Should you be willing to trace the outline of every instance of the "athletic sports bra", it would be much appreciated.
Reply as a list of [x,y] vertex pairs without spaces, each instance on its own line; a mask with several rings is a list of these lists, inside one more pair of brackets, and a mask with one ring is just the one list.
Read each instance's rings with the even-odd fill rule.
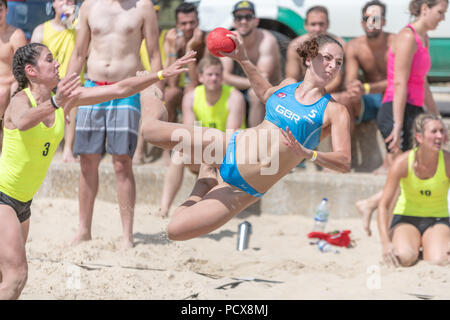
[[408,176],[400,180],[401,193],[395,207],[393,213],[397,215],[402,215],[420,217],[449,217],[447,202],[447,196],[450,184],[450,179],[447,177],[443,152],[442,149],[439,153],[438,163],[435,174],[432,178],[426,179],[421,179],[416,176],[413,167],[415,156],[416,148],[410,151],[408,158]]
[[[424,47],[420,38],[410,23],[406,26],[412,30],[415,36],[417,46],[417,50],[414,55],[412,60],[409,77],[407,85],[407,103],[417,106],[422,107],[424,103],[425,95],[425,82],[426,76],[431,66],[431,60],[428,47]],[[388,50],[387,71],[387,87],[384,94],[383,103],[393,101],[394,93],[394,76],[395,56],[390,47]]]
[[314,149],[320,144],[321,131],[323,123],[323,116],[327,105],[331,97],[330,94],[326,94],[313,104],[309,105],[304,105],[298,102],[295,98],[295,91],[302,82],[298,82],[284,87],[276,91],[266,102],[266,114],[265,119],[271,122],[285,131],[287,126],[291,131],[298,142],[306,148],[310,149]]
[[[64,136],[64,112],[61,107],[55,111],[55,118],[52,126],[48,127],[42,122],[27,130],[22,131],[16,128],[12,130],[4,128],[3,146],[2,153],[0,160],[0,191],[17,200],[24,202],[31,200],[40,187],[45,177],[54,154],[60,142]],[[30,101],[32,106],[36,108],[37,104],[29,89],[24,89]]]

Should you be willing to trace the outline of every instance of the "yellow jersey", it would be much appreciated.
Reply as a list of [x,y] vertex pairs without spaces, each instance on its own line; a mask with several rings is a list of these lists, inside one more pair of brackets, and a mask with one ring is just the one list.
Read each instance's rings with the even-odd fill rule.
[[392,214],[419,217],[449,217],[448,211],[447,196],[449,190],[450,180],[447,176],[445,165],[444,154],[442,150],[439,153],[438,164],[434,177],[427,179],[420,179],[415,175],[413,167],[416,149],[410,151],[408,158],[408,176],[400,180],[401,193]]
[[[52,126],[48,127],[42,122],[27,130],[22,131],[16,128],[11,130],[4,127],[3,145],[2,154],[0,160],[0,191],[9,196],[17,200],[24,202],[31,200],[40,187],[47,173],[50,164],[56,150],[64,135],[64,112],[61,107],[55,111],[55,118]],[[37,104],[29,89],[29,88],[24,89],[30,101],[32,106],[36,108]]]
[[[202,122],[202,126],[213,128],[216,128],[224,132],[226,131],[226,127],[228,116],[228,101],[230,94],[234,87],[226,85],[222,85],[222,92],[220,97],[216,103],[212,106],[209,105],[206,99],[206,94],[204,85],[198,85],[194,90],[194,99],[193,110],[197,120]],[[243,119],[241,129],[245,129],[245,119]]]

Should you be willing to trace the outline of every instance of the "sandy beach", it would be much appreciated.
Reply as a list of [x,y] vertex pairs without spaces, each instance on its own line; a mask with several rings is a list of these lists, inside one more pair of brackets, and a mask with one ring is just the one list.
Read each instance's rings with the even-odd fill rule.
[[[168,220],[155,216],[156,207],[140,205],[136,206],[134,230],[135,247],[125,251],[121,249],[121,227],[118,206],[113,203],[97,200],[95,208],[93,227],[93,240],[74,247],[67,246],[78,228],[77,200],[40,198],[33,201],[29,240],[26,246],[29,264],[29,278],[21,296],[23,300],[34,299],[141,300],[168,299],[219,300],[237,299],[272,300],[335,299],[361,300],[370,299],[450,299],[450,268],[432,265],[423,261],[410,268],[389,269],[381,263],[381,251],[375,221],[372,221],[373,236],[369,237],[364,233],[360,218],[333,219],[332,212],[326,231],[349,229],[354,248],[341,248],[339,254],[320,252],[316,246],[309,244],[306,236],[312,227],[312,216],[267,214],[239,216],[211,234],[185,242],[172,242],[164,235]],[[253,230],[247,251],[236,250],[238,224],[245,220],[251,222]]]

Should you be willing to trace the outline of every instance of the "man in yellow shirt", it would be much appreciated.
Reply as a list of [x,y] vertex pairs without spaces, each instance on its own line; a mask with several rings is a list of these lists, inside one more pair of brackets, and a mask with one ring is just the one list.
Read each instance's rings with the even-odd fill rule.
[[[223,67],[220,59],[208,54],[200,61],[198,66],[200,85],[193,90],[187,92],[183,98],[182,107],[183,123],[191,125],[200,122],[199,125],[209,127],[216,128],[222,131],[230,130],[234,131],[240,128],[245,128],[245,100],[243,94],[234,87],[223,84]],[[159,214],[164,217],[168,216],[169,209],[182,183],[184,171],[184,165],[176,159],[172,159],[166,174]],[[200,169],[200,164],[188,166],[192,172],[198,173]],[[178,157],[177,152],[173,156]]]

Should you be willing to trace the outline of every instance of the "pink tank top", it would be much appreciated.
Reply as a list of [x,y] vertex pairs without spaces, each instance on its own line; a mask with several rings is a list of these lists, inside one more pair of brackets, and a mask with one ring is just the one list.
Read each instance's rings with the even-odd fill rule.
[[[420,38],[410,23],[407,25],[414,33],[417,45],[417,50],[414,55],[412,61],[410,73],[407,85],[407,103],[417,106],[422,107],[424,103],[425,95],[425,84],[426,76],[431,66],[431,61],[428,47],[423,46]],[[383,99],[383,103],[393,101],[394,93],[394,72],[395,56],[390,47],[388,50],[387,69],[387,87]]]

